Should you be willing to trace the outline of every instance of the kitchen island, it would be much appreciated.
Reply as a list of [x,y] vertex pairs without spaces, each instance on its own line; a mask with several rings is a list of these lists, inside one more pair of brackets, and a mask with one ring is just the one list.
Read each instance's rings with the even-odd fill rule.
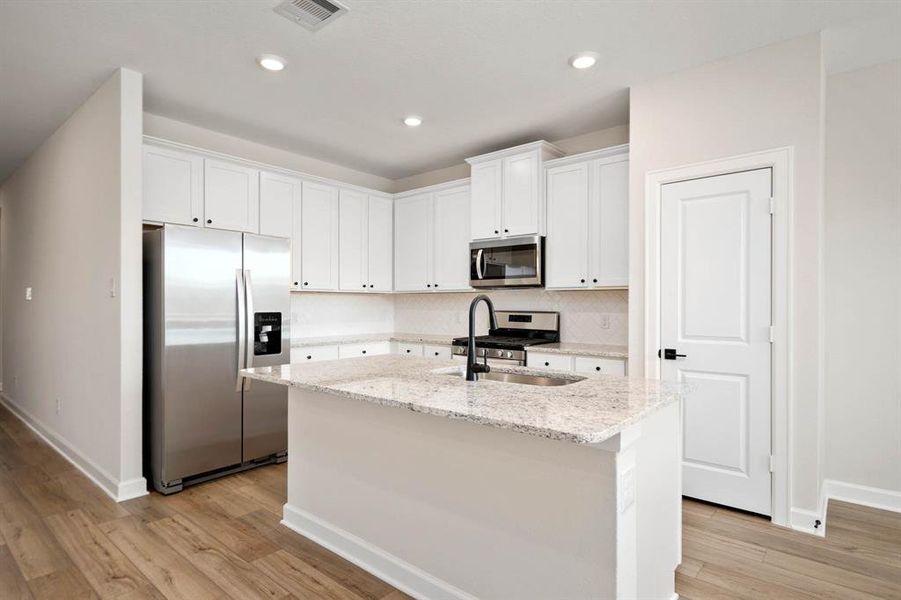
[[284,524],[414,596],[428,598],[674,598],[674,571],[680,560],[680,418],[683,389],[677,384],[604,375],[581,376],[522,368],[493,369],[497,373],[550,375],[568,380],[566,385],[538,386],[483,379],[474,383],[464,381],[459,363],[401,356],[377,356],[245,370],[245,376],[289,386],[288,501],[284,508]]

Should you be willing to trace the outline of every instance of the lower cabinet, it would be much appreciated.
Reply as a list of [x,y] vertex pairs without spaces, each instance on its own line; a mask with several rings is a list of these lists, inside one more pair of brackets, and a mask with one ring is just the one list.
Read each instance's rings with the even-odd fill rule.
[[338,350],[338,359],[351,358],[361,356],[370,356],[391,354],[391,344],[387,341],[380,341],[378,342],[352,343],[339,345]]
[[329,360],[334,360],[339,358],[339,349],[338,345],[315,345],[317,346],[291,347],[290,358],[292,364],[307,362],[311,362]]
[[527,366],[537,368],[544,368],[581,373],[596,373],[625,376],[626,372],[626,360],[622,359],[566,355],[562,354],[529,352],[527,356]]

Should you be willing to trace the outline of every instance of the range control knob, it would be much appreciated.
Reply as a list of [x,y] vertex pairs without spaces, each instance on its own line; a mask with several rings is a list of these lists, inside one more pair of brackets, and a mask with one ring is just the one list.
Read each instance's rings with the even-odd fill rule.
[[511,351],[506,351],[505,353],[505,357],[510,358],[512,358],[513,354],[513,352]]

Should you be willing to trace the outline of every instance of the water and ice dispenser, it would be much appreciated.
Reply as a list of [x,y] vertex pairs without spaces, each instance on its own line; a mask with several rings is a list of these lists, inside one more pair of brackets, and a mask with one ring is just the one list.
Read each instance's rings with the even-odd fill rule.
[[254,356],[271,355],[276,355],[281,353],[282,327],[282,313],[278,312],[259,312],[254,314]]

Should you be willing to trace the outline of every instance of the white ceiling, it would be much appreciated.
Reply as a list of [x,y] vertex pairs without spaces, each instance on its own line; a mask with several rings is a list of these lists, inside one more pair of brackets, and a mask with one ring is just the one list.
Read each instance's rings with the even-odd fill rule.
[[[0,180],[19,164],[119,65],[135,69],[145,75],[145,110],[389,178],[398,178],[461,162],[464,157],[535,138],[557,139],[628,122],[628,86],[649,78],[853,20],[878,18],[898,13],[898,2],[828,1],[711,1],[706,2],[538,1],[345,1],[351,11],[314,34],[271,12],[278,0],[140,1],[0,0]],[[567,57],[585,49],[602,55],[597,68],[579,72],[567,66]],[[253,59],[263,52],[286,57],[290,66],[280,74],[261,71]],[[420,113],[426,121],[418,130],[400,125],[403,115]]]

